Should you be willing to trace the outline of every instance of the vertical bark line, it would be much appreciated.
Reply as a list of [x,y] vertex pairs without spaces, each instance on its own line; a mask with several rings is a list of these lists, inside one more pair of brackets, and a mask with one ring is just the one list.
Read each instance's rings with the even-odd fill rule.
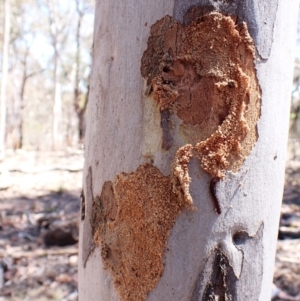
[[212,178],[210,182],[210,193],[212,198],[216,213],[220,215],[221,213],[221,208],[220,203],[217,196],[217,185],[220,179],[216,178]]
[[[82,193],[81,220],[82,218],[83,226],[82,230],[83,234],[82,236],[83,238],[82,247],[81,252],[82,250],[82,258],[83,266],[85,267],[90,255],[95,249],[95,245],[93,239],[93,230],[91,226],[90,218],[92,217],[92,207],[94,203],[93,184],[93,180],[92,167],[89,167],[85,181],[85,186],[84,184],[85,189]],[[85,216],[89,217],[87,219]]]
[[84,221],[86,213],[85,198],[84,191],[82,190],[80,197],[81,205],[80,209],[81,213],[80,216],[81,214],[81,221]]

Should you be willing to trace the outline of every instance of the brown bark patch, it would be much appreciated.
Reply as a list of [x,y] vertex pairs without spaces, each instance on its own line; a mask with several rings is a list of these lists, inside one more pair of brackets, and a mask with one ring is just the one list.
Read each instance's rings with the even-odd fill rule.
[[[123,301],[140,301],[145,300],[148,292],[154,288],[162,274],[164,269],[163,260],[166,244],[172,227],[177,217],[187,204],[179,198],[172,190],[172,184],[169,177],[162,174],[159,169],[149,164],[145,164],[139,167],[135,172],[129,174],[123,173],[117,175],[114,184],[106,181],[103,186],[101,196],[94,199],[93,212],[91,222],[95,244],[101,247],[101,254],[105,268],[112,274],[115,286]],[[115,215],[115,209],[110,208],[118,208]]]
[[168,110],[176,115],[181,119],[180,132],[185,142],[193,145],[193,156],[199,158],[201,167],[214,177],[223,178],[226,170],[238,171],[249,154],[258,137],[256,127],[260,114],[261,93],[256,76],[254,61],[255,56],[253,41],[249,34],[245,23],[237,25],[233,18],[217,12],[211,12],[194,20],[185,26],[177,22],[171,17],[167,16],[155,23],[152,27],[147,49],[143,54],[141,72],[150,87],[153,99],[157,102],[162,111]]

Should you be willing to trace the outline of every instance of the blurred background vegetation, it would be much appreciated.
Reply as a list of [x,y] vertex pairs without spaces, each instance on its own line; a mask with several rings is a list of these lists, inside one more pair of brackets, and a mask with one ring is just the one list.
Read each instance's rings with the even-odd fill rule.
[[29,150],[60,150],[66,147],[77,147],[83,142],[91,65],[92,42],[94,15],[94,0],[71,0],[67,1],[51,0],[3,0],[0,9],[0,18],[2,26],[0,26],[1,83],[2,92],[1,97],[2,118],[6,119],[4,124],[1,120],[1,136],[5,138],[1,142],[0,149],[16,149],[21,148]]
[[50,300],[77,300],[78,227],[82,181],[83,155],[83,146],[88,101],[94,19],[94,0],[1,0],[0,5],[0,167],[0,300],[33,300],[37,301]]

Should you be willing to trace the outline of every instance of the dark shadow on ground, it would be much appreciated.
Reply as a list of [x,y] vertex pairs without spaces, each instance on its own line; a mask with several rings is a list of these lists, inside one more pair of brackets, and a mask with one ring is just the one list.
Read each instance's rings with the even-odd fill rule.
[[77,249],[79,213],[80,208],[79,191],[59,191],[30,198],[22,195],[2,200],[0,207],[0,283],[2,287],[0,291],[0,301],[5,300],[77,300]]

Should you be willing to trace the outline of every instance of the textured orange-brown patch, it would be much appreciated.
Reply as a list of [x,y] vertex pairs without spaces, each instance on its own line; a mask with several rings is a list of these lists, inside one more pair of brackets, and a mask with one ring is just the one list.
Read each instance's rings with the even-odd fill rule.
[[[141,73],[151,87],[153,98],[159,105],[162,110],[168,110],[178,116],[182,121],[180,128],[180,133],[186,143],[194,145],[192,149],[193,156],[199,158],[201,167],[214,177],[223,178],[226,170],[236,171],[241,167],[245,159],[249,154],[258,137],[256,127],[260,112],[261,92],[257,81],[254,63],[254,46],[245,24],[237,25],[234,19],[217,12],[212,12],[196,19],[185,26],[167,16],[155,23],[152,27],[147,49],[143,55]],[[185,145],[177,154],[174,162],[180,162],[179,155],[184,155]],[[177,169],[174,163],[173,170]],[[187,151],[191,152],[190,146]]]
[[188,144],[178,150],[172,165],[172,173],[171,180],[173,187],[173,191],[177,194],[179,199],[183,202],[189,205],[190,209],[194,209],[193,205],[193,201],[189,191],[190,182],[191,180],[189,176],[188,165],[192,156],[192,152],[193,148],[191,144]]
[[[111,182],[105,182],[100,198],[94,199],[93,216],[91,220],[95,244],[101,247],[101,253],[105,268],[112,274],[115,286],[123,301],[141,301],[146,299],[147,293],[155,287],[163,272],[163,256],[170,231],[177,217],[185,206],[189,205],[172,191],[172,185],[169,177],[165,176],[155,167],[149,164],[141,165],[135,172],[129,174],[123,173],[117,176],[112,187]],[[111,209],[117,207],[117,215],[114,214],[115,210]],[[110,199],[112,205],[107,204]]]

